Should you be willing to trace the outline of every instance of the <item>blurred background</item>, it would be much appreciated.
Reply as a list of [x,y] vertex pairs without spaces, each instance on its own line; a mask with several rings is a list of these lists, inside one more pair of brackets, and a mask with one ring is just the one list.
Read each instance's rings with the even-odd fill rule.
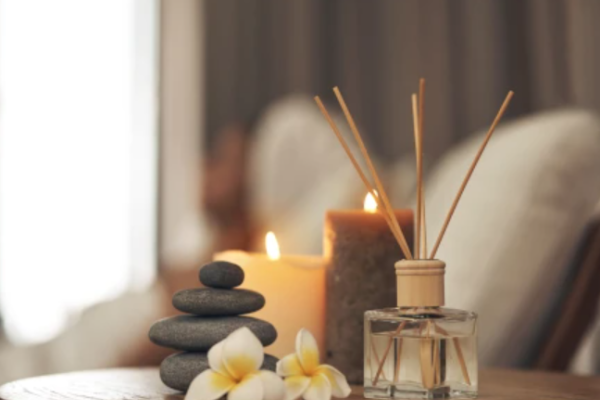
[[0,369],[0,383],[22,377],[87,368],[157,364],[165,354],[147,340],[147,328],[156,319],[173,313],[169,296],[196,281],[197,269],[217,251],[226,249],[263,250],[264,232],[274,230],[283,251],[302,254],[322,254],[322,229],[325,210],[362,207],[365,190],[311,98],[319,94],[337,119],[341,118],[331,88],[340,86],[397,209],[415,207],[414,149],[410,95],[418,90],[418,78],[427,78],[424,145],[429,242],[433,241],[475,151],[509,89],[516,93],[470,184],[437,256],[447,262],[448,306],[478,311],[481,316],[481,362],[483,366],[554,369],[592,375],[600,370],[600,346],[596,308],[600,291],[600,119],[600,46],[600,3],[590,0],[554,1],[442,1],[110,0],[0,0]]

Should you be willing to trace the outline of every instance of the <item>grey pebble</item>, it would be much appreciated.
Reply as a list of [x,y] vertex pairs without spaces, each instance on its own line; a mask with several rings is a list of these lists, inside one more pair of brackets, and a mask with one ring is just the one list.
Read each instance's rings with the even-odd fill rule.
[[[176,390],[186,392],[194,378],[209,367],[208,361],[206,353],[177,353],[170,356],[163,360],[160,367],[160,377],[164,384]],[[275,371],[278,358],[266,354],[261,369],[265,369]]]
[[179,350],[200,352],[207,351],[215,344],[224,339],[232,332],[245,325],[254,333],[265,347],[271,344],[277,339],[277,333],[274,327],[270,323],[250,317],[235,316],[231,317],[199,317],[186,315],[172,317],[160,320],[151,326],[149,334],[150,340],[160,346],[167,347]]
[[199,276],[200,282],[206,286],[216,288],[230,289],[238,286],[242,284],[244,280],[244,272],[242,268],[235,264],[224,261],[216,261],[205,265],[200,269]]
[[197,288],[179,291],[174,295],[172,300],[174,307],[183,312],[193,314],[199,316],[226,316],[250,313],[260,310],[265,304],[265,297],[259,293],[253,291],[242,289],[232,289]]

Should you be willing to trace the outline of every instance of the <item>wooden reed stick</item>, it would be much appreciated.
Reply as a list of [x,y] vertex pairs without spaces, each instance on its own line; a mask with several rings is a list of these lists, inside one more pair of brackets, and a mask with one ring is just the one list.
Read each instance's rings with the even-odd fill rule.
[[430,321],[427,321],[427,332],[425,338],[420,338],[420,361],[422,382],[424,387],[431,389],[439,382],[435,374],[436,367],[435,352],[435,345],[436,341],[431,334],[430,329],[431,325]]
[[389,354],[395,336],[400,334],[406,325],[408,321],[402,321],[399,325],[397,329],[391,335],[387,344],[382,358],[379,364],[379,366],[372,385],[376,385],[382,372],[385,362]]
[[422,217],[421,220],[422,225],[421,228],[421,239],[422,251],[421,258],[426,259],[427,259],[428,250],[427,239],[426,219],[425,206],[425,202],[424,189],[422,195],[423,200],[423,204],[421,208]]
[[416,164],[416,173],[417,177],[416,188],[416,192],[417,198],[416,202],[415,229],[415,245],[414,252],[416,260],[421,258],[421,246],[422,212],[422,205],[423,201],[422,196],[422,160],[421,158],[422,154],[420,136],[420,131],[417,98],[416,94],[412,94],[413,129],[414,133]]
[[418,113],[419,119],[419,128],[421,137],[423,136],[424,128],[424,110],[425,88],[425,80],[424,78],[420,78],[419,83],[419,93],[418,97],[419,101],[419,109]]
[[[458,338],[454,337],[453,342],[457,355],[457,356],[462,373],[466,383],[471,386],[471,382],[466,364],[463,354],[461,345]],[[448,332],[443,328],[434,323],[434,329],[439,333],[448,337],[450,336]]]
[[[353,155],[347,143],[319,97],[315,96],[315,101],[328,122],[343,148],[366,188],[372,195],[377,203],[379,212],[383,216],[404,254],[407,259],[410,254],[405,252],[403,245],[403,238],[401,230],[396,229],[397,221],[394,214],[392,213],[391,218],[384,207],[381,199],[370,183],[356,159]],[[391,221],[396,221],[396,226],[395,224]]]
[[[382,364],[379,358],[375,345],[374,341],[371,338],[371,347],[376,363],[376,365],[378,365]],[[384,380],[387,380],[387,378],[385,374],[385,371],[382,371],[382,376]],[[374,384],[375,386],[375,383]]]
[[434,374],[438,383],[441,381],[441,354],[440,356],[441,347],[440,349],[441,344],[440,340],[435,340],[434,343],[434,351],[433,355],[434,365]]
[[454,337],[453,342],[458,358],[462,373],[464,377],[467,384],[471,386],[471,383],[466,364],[462,351],[462,349],[458,338]]
[[366,148],[352,116],[341,93],[336,86],[333,90],[338,100],[352,132],[359,146],[359,148],[364,157],[371,174],[375,182],[376,187],[380,195],[389,217],[395,228],[400,234],[402,244],[401,245],[406,259],[413,259],[412,254],[400,227],[394,215],[393,211],[386,193],[381,182]]
[[514,93],[513,91],[509,91],[502,105],[489,129],[483,142],[480,146],[478,151],[461,185],[450,209],[447,215],[436,241],[429,258],[434,259],[443,238],[452,217],[464,191],[478,162],[490,139],[498,124],[507,108]]
[[[418,113],[419,121],[419,138],[421,153],[421,179],[423,179],[423,165],[422,167],[424,147],[423,145],[424,129],[424,113],[425,91],[425,79],[421,78],[419,82],[419,93],[418,97],[419,103],[419,109]],[[424,184],[421,181],[421,236],[420,240],[422,251],[419,257],[425,259],[427,258],[428,250],[427,241],[426,218],[426,201]]]

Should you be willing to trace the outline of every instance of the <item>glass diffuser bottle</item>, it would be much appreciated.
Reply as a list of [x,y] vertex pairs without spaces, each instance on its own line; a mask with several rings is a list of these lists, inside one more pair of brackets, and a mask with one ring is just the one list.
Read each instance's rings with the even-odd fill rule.
[[401,260],[395,264],[397,284],[397,307],[365,312],[364,371],[364,397],[369,398],[472,398],[477,396],[477,315],[471,312],[444,308],[444,281],[445,263],[438,260]]

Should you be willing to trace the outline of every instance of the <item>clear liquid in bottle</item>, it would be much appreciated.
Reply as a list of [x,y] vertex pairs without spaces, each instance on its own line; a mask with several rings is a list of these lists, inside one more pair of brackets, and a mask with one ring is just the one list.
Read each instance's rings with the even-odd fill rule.
[[369,311],[365,313],[364,376],[364,394],[366,398],[472,398],[477,396],[477,341],[476,314],[468,312],[440,307],[403,307]]

